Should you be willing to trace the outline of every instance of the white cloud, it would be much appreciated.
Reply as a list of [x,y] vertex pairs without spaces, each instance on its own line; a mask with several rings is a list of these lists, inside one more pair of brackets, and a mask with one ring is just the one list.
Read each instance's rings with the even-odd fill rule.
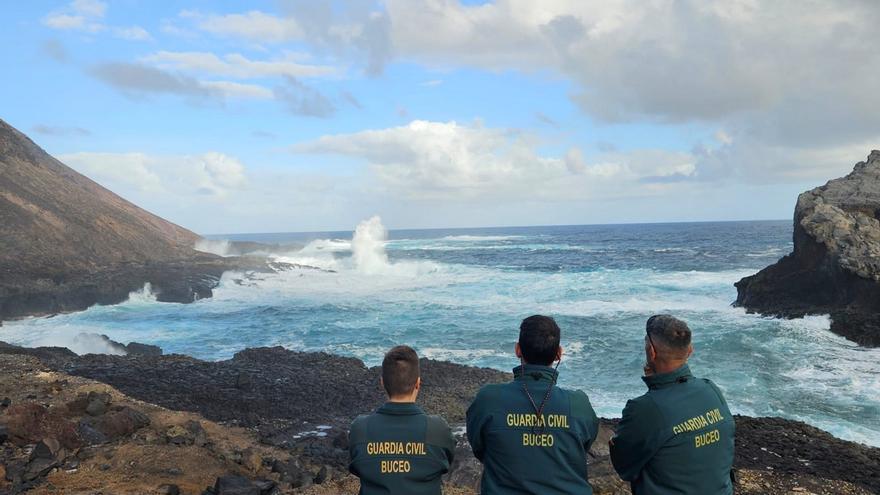
[[106,3],[96,0],[73,0],[71,3],[71,8],[79,14],[95,17],[102,17],[105,15],[107,7]]
[[197,27],[202,30],[216,35],[238,37],[253,41],[279,43],[299,39],[303,36],[303,32],[297,21],[292,18],[284,18],[258,11],[250,11],[245,13],[221,15],[211,14],[204,14],[194,11],[183,11],[180,15],[195,21]]
[[296,55],[290,55],[285,59],[265,61],[252,60],[238,53],[232,53],[221,57],[209,52],[182,52],[160,51],[141,59],[145,62],[167,69],[173,69],[242,79],[261,78],[280,76],[303,77],[310,77],[334,74],[336,69],[329,66],[301,64],[295,61]]
[[147,30],[140,26],[112,27],[104,24],[103,20],[107,11],[107,4],[97,0],[74,0],[65,7],[52,11],[43,18],[43,24],[53,29],[78,31],[95,34],[100,32],[109,31],[116,38],[132,41],[153,41],[152,37]]
[[[805,9],[802,2],[787,0],[683,0],[675,2],[556,0],[502,0],[476,4],[450,0],[386,0],[380,9],[374,3],[345,0],[332,4],[282,1],[283,16],[257,12],[227,16],[193,15],[200,30],[262,42],[301,40],[317,50],[367,65],[367,72],[378,73],[391,58],[440,69],[469,66],[492,71],[515,70],[529,73],[547,71],[567,77],[572,83],[571,102],[597,121],[695,125],[724,130],[714,137],[721,148],[735,147],[740,155],[765,165],[757,168],[738,160],[725,163],[730,178],[749,173],[761,178],[810,175],[823,160],[817,157],[846,147],[859,146],[880,135],[880,50],[876,49],[876,26],[880,24],[880,7],[876,2],[816,0]],[[775,149],[817,158],[804,161],[787,159]],[[250,17],[266,30],[244,30]],[[802,169],[803,173],[782,169],[789,166]],[[681,172],[676,177],[701,175]]]
[[118,153],[79,152],[59,155],[58,159],[114,191],[131,191],[138,193],[195,196],[221,201],[226,199],[231,193],[245,188],[248,184],[244,165],[236,159],[220,152],[209,152],[199,155],[152,155],[140,152]]
[[73,15],[61,13],[54,13],[46,16],[43,21],[45,25],[53,29],[66,30],[78,30],[93,33],[99,32],[105,28],[102,24],[89,21],[85,16]]
[[152,41],[153,39],[149,32],[140,26],[132,26],[128,27],[122,27],[114,28],[114,35],[119,38],[131,41]]
[[323,136],[316,140],[295,145],[293,151],[300,153],[321,153],[345,155],[365,160],[378,181],[397,195],[414,199],[512,199],[526,191],[531,197],[547,200],[573,200],[604,196],[635,184],[642,178],[688,172],[693,169],[692,157],[685,153],[656,151],[604,154],[591,161],[586,159],[580,149],[573,148],[562,158],[544,155],[535,150],[531,137],[518,132],[449,122],[414,121],[405,126],[346,134]]
[[272,99],[275,93],[270,89],[257,85],[226,81],[202,81],[200,84],[204,87],[220,94],[227,98],[254,99]]
[[161,178],[151,168],[151,158],[143,153],[101,153],[80,152],[76,153],[58,155],[59,160],[100,182],[108,181],[112,183],[118,183],[147,192],[158,192],[164,190]]
[[76,30],[91,33],[98,33],[106,28],[99,20],[104,17],[106,10],[106,4],[96,0],[74,0],[67,7],[53,11],[44,17],[43,22],[45,25],[53,29],[64,30]]

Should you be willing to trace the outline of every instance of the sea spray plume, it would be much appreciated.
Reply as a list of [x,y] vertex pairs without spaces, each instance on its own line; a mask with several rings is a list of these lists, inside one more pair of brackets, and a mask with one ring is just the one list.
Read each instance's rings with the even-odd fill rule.
[[385,249],[385,243],[387,236],[387,231],[382,224],[380,216],[374,216],[359,223],[355,230],[352,241],[352,257],[356,270],[362,273],[369,274],[379,273],[388,267],[388,258]]

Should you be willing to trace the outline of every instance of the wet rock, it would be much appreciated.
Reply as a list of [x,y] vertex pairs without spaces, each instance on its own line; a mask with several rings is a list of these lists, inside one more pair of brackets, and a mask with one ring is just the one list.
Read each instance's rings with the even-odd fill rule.
[[0,425],[0,445],[1,445],[7,441],[8,437],[8,430],[6,426],[4,425]]
[[11,404],[11,399],[8,397],[4,397],[0,402],[0,408],[4,408],[2,409],[8,408]]
[[163,354],[163,350],[158,346],[139,343],[136,342],[132,342],[125,346],[128,355],[135,356],[160,356]]
[[164,484],[159,486],[157,490],[157,495],[180,495],[180,490],[178,486],[173,484]]
[[232,476],[224,476],[217,479],[213,491],[215,495],[262,495],[260,488],[255,485],[248,479],[240,476]]

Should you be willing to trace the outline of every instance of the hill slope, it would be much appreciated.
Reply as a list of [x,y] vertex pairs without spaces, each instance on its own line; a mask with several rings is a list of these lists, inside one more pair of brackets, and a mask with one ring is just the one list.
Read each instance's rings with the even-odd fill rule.
[[198,235],[139,208],[53,158],[22,133],[0,119],[0,319],[29,315],[83,309],[94,303],[113,303],[123,301],[130,292],[150,281],[159,292],[159,300],[189,302],[199,297],[209,296],[217,278],[229,263],[224,259],[193,250]]

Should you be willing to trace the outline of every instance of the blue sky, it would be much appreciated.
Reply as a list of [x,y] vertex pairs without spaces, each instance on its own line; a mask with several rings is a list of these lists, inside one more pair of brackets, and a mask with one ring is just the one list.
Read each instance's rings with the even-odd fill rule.
[[812,9],[800,9],[800,3],[756,0],[657,2],[580,0],[468,2],[429,0],[344,1],[178,2],[76,0],[71,2],[15,2],[0,7],[6,27],[0,38],[7,73],[0,83],[0,115],[65,163],[147,209],[201,233],[257,232],[347,229],[377,213],[389,228],[448,227],[789,218],[798,193],[846,172],[880,144],[880,58],[873,29],[880,17],[880,7],[870,2],[816,2]]

